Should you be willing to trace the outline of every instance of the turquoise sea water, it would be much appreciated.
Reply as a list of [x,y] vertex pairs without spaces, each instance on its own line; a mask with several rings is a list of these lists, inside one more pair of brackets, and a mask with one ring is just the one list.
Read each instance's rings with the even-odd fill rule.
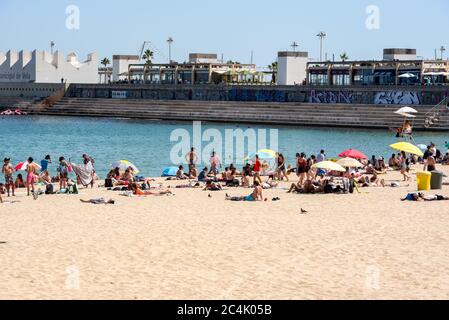
[[[160,176],[163,168],[171,165],[170,152],[176,143],[170,141],[171,131],[182,128],[192,133],[192,122],[159,122],[118,119],[58,117],[0,117],[0,158],[11,157],[14,164],[26,160],[30,155],[38,162],[48,153],[54,161],[62,155],[78,164],[82,154],[87,153],[93,156],[96,161],[96,171],[103,178],[114,160],[126,159],[134,163],[144,176]],[[392,132],[385,130],[340,129],[269,126],[268,129],[278,129],[279,150],[287,157],[287,163],[294,163],[295,153],[304,151],[307,155],[316,154],[324,147],[328,156],[335,156],[342,151],[349,148],[359,149],[369,156],[373,155],[389,157],[393,151],[387,146],[397,141]],[[431,140],[444,152],[444,142],[449,140],[449,133],[416,132],[415,137],[416,143],[428,144]],[[225,129],[265,129],[265,126],[237,124],[202,123],[202,130],[217,129],[224,135]],[[56,173],[54,164],[50,169],[52,174]]]

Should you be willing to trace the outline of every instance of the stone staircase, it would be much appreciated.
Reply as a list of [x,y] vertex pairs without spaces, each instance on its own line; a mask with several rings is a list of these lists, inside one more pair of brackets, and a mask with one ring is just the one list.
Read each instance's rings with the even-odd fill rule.
[[[404,118],[393,113],[402,106],[392,105],[385,106],[381,105],[325,104],[286,103],[236,102],[163,100],[127,99],[70,98],[66,97],[61,99],[52,106],[30,110],[34,114],[58,116],[79,116],[147,119],[230,122],[310,126],[345,127],[377,128],[401,127]],[[427,130],[449,130],[449,111],[444,113],[438,122],[430,128],[426,129],[425,125],[426,113],[435,106],[414,106],[419,112],[413,121],[414,129]]]

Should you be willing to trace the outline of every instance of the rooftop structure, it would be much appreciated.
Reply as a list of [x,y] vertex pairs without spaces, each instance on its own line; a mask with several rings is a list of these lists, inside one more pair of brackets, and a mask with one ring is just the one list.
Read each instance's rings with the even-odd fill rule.
[[449,60],[420,60],[416,58],[416,49],[384,49],[384,60],[345,61],[333,62],[329,61],[325,62],[309,62],[307,65],[307,84],[314,85],[421,85],[432,85],[445,84],[449,83]]
[[277,80],[277,85],[288,85],[305,84],[307,75],[306,71],[307,67],[308,57],[308,52],[284,51],[278,53]]
[[98,83],[98,60],[95,53],[89,54],[86,61],[81,62],[75,53],[71,53],[66,57],[58,51],[52,54],[46,51],[28,51],[24,50],[19,52],[8,51],[6,54],[0,52],[0,82],[12,83],[21,82],[48,83],[58,83],[62,82],[75,83]]
[[128,82],[158,84],[206,84],[213,83],[217,84],[224,83],[256,83],[263,82],[264,74],[257,71],[255,64],[241,64],[235,63],[231,64],[223,63],[210,63],[206,62],[186,63],[181,64],[173,62],[166,64],[130,64],[128,70]]

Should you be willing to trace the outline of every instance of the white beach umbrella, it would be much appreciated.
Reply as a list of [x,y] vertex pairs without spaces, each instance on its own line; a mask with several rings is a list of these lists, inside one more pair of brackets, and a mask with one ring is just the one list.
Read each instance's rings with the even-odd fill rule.
[[358,160],[352,158],[346,157],[348,158],[344,158],[337,161],[337,164],[341,165],[342,167],[357,168],[363,167],[363,163],[362,165]]
[[403,107],[396,111],[395,113],[418,113],[418,111],[416,109],[406,106],[407,107]]
[[400,78],[414,78],[418,77],[414,74],[410,73],[405,73],[398,76]]

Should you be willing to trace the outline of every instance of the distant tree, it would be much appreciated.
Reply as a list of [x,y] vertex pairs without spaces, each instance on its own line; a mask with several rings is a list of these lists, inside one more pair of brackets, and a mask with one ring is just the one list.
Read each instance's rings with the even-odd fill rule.
[[110,60],[106,57],[102,59],[100,63],[105,67],[104,80],[106,84],[107,82],[107,75],[108,77],[107,73],[108,69],[107,71],[107,67],[110,63]]
[[271,72],[272,70],[272,79],[271,81],[273,84],[276,83],[276,76],[278,68],[278,62],[276,61],[274,62],[272,62],[269,66],[268,64],[268,68]]
[[348,60],[349,60],[349,58],[346,52],[343,52],[340,56],[341,60],[344,62]]
[[143,60],[145,60],[145,63],[148,65],[152,64],[152,60],[154,57],[154,52],[149,49],[147,49],[144,53],[142,57]]

